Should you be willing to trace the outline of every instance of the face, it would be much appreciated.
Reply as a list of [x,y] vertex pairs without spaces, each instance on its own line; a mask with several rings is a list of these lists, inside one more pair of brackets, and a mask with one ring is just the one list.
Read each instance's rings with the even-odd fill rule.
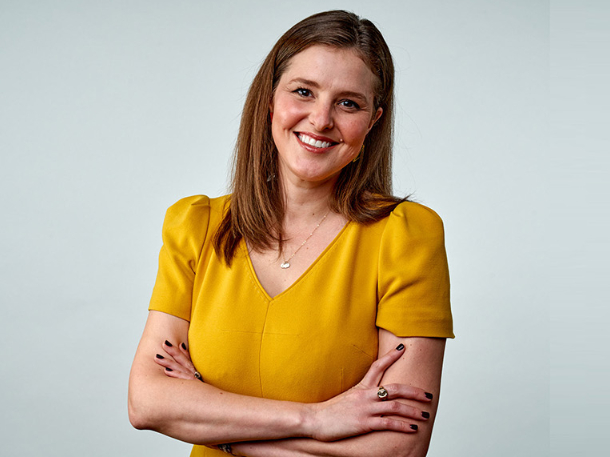
[[270,108],[272,116],[272,134],[279,154],[278,165],[281,178],[302,186],[334,182],[342,168],[348,165],[359,153],[365,137],[382,113],[381,108],[374,109],[374,94],[375,76],[354,51],[320,46],[312,46],[293,57],[277,85]]

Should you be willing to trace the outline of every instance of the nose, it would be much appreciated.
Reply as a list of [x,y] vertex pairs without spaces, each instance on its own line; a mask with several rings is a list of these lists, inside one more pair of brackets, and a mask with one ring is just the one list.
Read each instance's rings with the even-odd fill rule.
[[333,114],[333,107],[330,103],[319,100],[313,106],[309,118],[310,122],[314,128],[318,131],[323,131],[332,129],[334,127]]

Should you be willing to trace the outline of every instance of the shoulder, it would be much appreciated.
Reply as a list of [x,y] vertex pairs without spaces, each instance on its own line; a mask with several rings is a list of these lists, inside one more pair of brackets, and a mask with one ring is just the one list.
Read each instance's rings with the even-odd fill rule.
[[206,237],[209,226],[217,220],[221,219],[224,208],[229,199],[228,195],[216,198],[210,198],[204,195],[196,195],[180,199],[169,207],[166,213],[162,233],[165,244],[172,240],[177,245],[191,244],[200,245]]
[[230,196],[225,196],[214,198],[210,198],[205,195],[195,195],[180,199],[168,208],[165,219],[164,228],[169,229],[173,227],[185,227],[193,224],[198,225],[205,223],[209,220],[211,212],[222,212],[226,203],[228,202]]
[[413,202],[405,202],[398,205],[388,217],[380,245],[378,283],[379,299],[377,325],[399,336],[444,337],[453,337],[450,304],[450,286],[448,265],[444,241],[443,221],[435,212],[426,206]]
[[443,222],[439,215],[431,209],[421,204],[407,201],[399,204],[388,217],[386,231],[395,232],[398,234],[402,233],[411,237],[422,238],[427,238],[444,237],[444,229]]

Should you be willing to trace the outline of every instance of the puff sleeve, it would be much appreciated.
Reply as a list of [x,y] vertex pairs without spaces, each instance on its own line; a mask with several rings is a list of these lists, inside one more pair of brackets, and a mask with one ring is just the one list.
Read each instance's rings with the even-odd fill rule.
[[381,239],[378,279],[378,308],[376,326],[390,331],[400,337],[437,337],[454,338],[450,302],[450,290],[448,267],[444,243],[444,232],[442,220],[435,212],[425,206],[410,202],[406,202],[397,206],[390,216]]
[[205,196],[195,196],[182,199],[173,205],[167,210],[162,231],[163,244],[159,256],[159,268],[149,307],[149,310],[161,311],[181,318],[190,321],[193,284],[198,262],[209,226],[210,206],[209,198]]

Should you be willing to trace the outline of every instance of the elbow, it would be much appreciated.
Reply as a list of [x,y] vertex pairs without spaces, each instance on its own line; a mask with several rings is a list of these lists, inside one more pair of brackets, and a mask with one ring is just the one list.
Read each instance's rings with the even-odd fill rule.
[[128,396],[128,414],[130,423],[135,429],[142,430],[156,430],[156,417],[154,409],[154,405],[147,401],[148,396],[141,392],[137,393],[136,389],[130,389]]
[[129,420],[131,424],[135,429],[142,430],[148,430],[152,429],[151,419],[149,415],[145,414],[144,408],[140,407],[134,400],[131,395],[128,401],[128,412]]
[[129,379],[128,394],[128,415],[130,423],[135,429],[142,430],[151,430],[158,431],[159,426],[162,419],[163,403],[158,400],[164,396],[159,395],[159,390],[153,376],[149,376],[145,373],[141,373],[133,369]]
[[140,414],[133,408],[130,406],[128,409],[129,420],[132,426],[136,429],[141,430],[145,430],[149,429],[148,425],[144,417]]

